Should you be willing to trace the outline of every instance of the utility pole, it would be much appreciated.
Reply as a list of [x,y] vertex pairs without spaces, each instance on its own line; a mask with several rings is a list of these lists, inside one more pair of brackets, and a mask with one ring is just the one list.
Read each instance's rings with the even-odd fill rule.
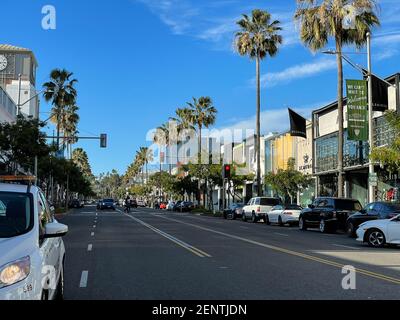
[[[372,73],[371,50],[371,35],[368,31],[367,36],[367,44],[368,66],[368,106],[369,128],[369,141],[370,155],[374,146],[374,136],[373,119],[373,112],[372,81]],[[375,174],[374,169],[374,164],[370,158],[369,163],[369,179],[368,183],[369,189],[369,202],[371,203],[375,201],[375,188],[371,181],[371,177]]]
[[18,76],[19,83],[18,88],[18,97],[17,102],[18,100],[17,107],[17,115],[20,115],[21,101],[21,88],[22,80],[22,76],[20,73]]

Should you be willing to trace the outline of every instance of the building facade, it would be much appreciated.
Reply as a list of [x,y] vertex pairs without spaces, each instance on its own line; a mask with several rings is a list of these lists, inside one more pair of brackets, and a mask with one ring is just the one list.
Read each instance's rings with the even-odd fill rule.
[[[312,116],[313,122],[313,174],[316,176],[317,184],[316,192],[318,196],[337,196],[338,192],[337,187],[338,174],[337,170],[338,162],[338,110],[337,101],[319,109],[314,111]],[[368,142],[354,141],[348,139],[347,106],[347,102],[345,98],[344,113],[344,143],[343,158],[344,176],[345,182],[344,186],[345,196],[359,200],[363,205],[369,202],[368,196],[369,160],[370,147]],[[384,112],[374,112],[373,118],[374,124],[374,141],[376,146],[387,144],[390,140],[390,131],[385,123]],[[378,194],[385,188],[396,187],[398,178],[394,176],[388,177],[380,167],[376,166],[375,170],[380,174],[382,182],[378,189]],[[399,110],[399,89],[395,90],[389,90],[389,110]],[[399,74],[396,74],[385,80],[395,85],[399,80]],[[384,181],[390,183],[385,185]]]
[[[39,106],[39,99],[35,88],[36,84],[36,73],[38,65],[35,56],[31,50],[14,46],[0,44],[0,96],[2,109],[3,112],[0,111],[0,121],[13,121],[20,110],[22,115],[29,117],[38,118]],[[13,108],[10,106],[9,97],[16,106],[15,114]],[[8,109],[8,114],[4,116],[4,109]],[[4,107],[4,100],[8,106]],[[20,108],[17,108],[19,103]],[[4,93],[8,96],[7,98]]]

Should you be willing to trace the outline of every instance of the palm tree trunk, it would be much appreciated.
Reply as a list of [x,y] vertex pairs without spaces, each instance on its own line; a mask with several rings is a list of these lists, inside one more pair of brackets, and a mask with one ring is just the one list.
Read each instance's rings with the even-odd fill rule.
[[344,130],[343,126],[344,122],[343,115],[343,74],[342,47],[340,39],[336,39],[337,60],[338,70],[338,121],[339,125],[338,136],[338,192],[337,196],[342,199],[343,195],[344,183],[343,174],[343,160],[344,138]]
[[257,194],[258,196],[262,196],[261,184],[261,165],[260,160],[261,162],[260,151],[260,135],[261,137],[260,128],[260,106],[261,102],[260,91],[260,60],[259,56],[257,56],[256,61],[256,73],[257,89],[257,93],[256,120],[256,152],[257,174]]
[[[199,123],[199,138],[198,147],[199,149],[197,155],[197,164],[200,165],[201,165],[201,126]],[[198,191],[197,195],[199,203],[200,206],[201,194],[201,185],[200,176],[198,182],[197,186],[199,190]]]

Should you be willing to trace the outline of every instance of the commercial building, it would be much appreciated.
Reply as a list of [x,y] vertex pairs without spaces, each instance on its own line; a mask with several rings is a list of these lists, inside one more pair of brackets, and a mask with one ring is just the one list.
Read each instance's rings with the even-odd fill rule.
[[[313,123],[313,173],[316,177],[317,181],[317,195],[322,196],[337,196],[338,192],[337,187],[338,174],[337,170],[338,162],[338,105],[336,101],[322,108],[314,111],[312,115]],[[357,199],[364,204],[368,203],[368,174],[369,156],[370,150],[368,142],[354,141],[348,139],[347,106],[347,102],[345,98],[344,113],[344,156],[343,156],[345,187],[345,196]],[[373,116],[374,138],[375,146],[381,146],[389,143],[391,138],[391,131],[386,124],[383,112],[374,112]],[[390,174],[384,169],[377,165],[375,169],[378,174],[380,182],[378,186],[377,199],[383,199],[382,194],[391,188],[397,188],[400,186],[397,174]],[[399,110],[399,87],[397,84],[397,90],[389,89],[389,110]],[[400,74],[396,74],[385,79],[394,85],[399,83]]]
[[[20,111],[24,116],[38,118],[39,101],[35,87],[36,85],[36,72],[38,65],[35,56],[31,50],[10,45],[0,44],[0,121],[14,121],[16,116]],[[20,107],[18,111],[18,103]],[[13,103],[10,102],[11,99]]]

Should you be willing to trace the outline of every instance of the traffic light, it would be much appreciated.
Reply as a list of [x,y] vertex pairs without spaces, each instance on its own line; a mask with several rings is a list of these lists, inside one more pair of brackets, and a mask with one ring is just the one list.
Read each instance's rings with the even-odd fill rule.
[[107,134],[101,134],[100,137],[100,148],[107,148]]
[[231,177],[231,166],[229,165],[224,165],[223,172],[223,178],[226,179],[230,179]]

